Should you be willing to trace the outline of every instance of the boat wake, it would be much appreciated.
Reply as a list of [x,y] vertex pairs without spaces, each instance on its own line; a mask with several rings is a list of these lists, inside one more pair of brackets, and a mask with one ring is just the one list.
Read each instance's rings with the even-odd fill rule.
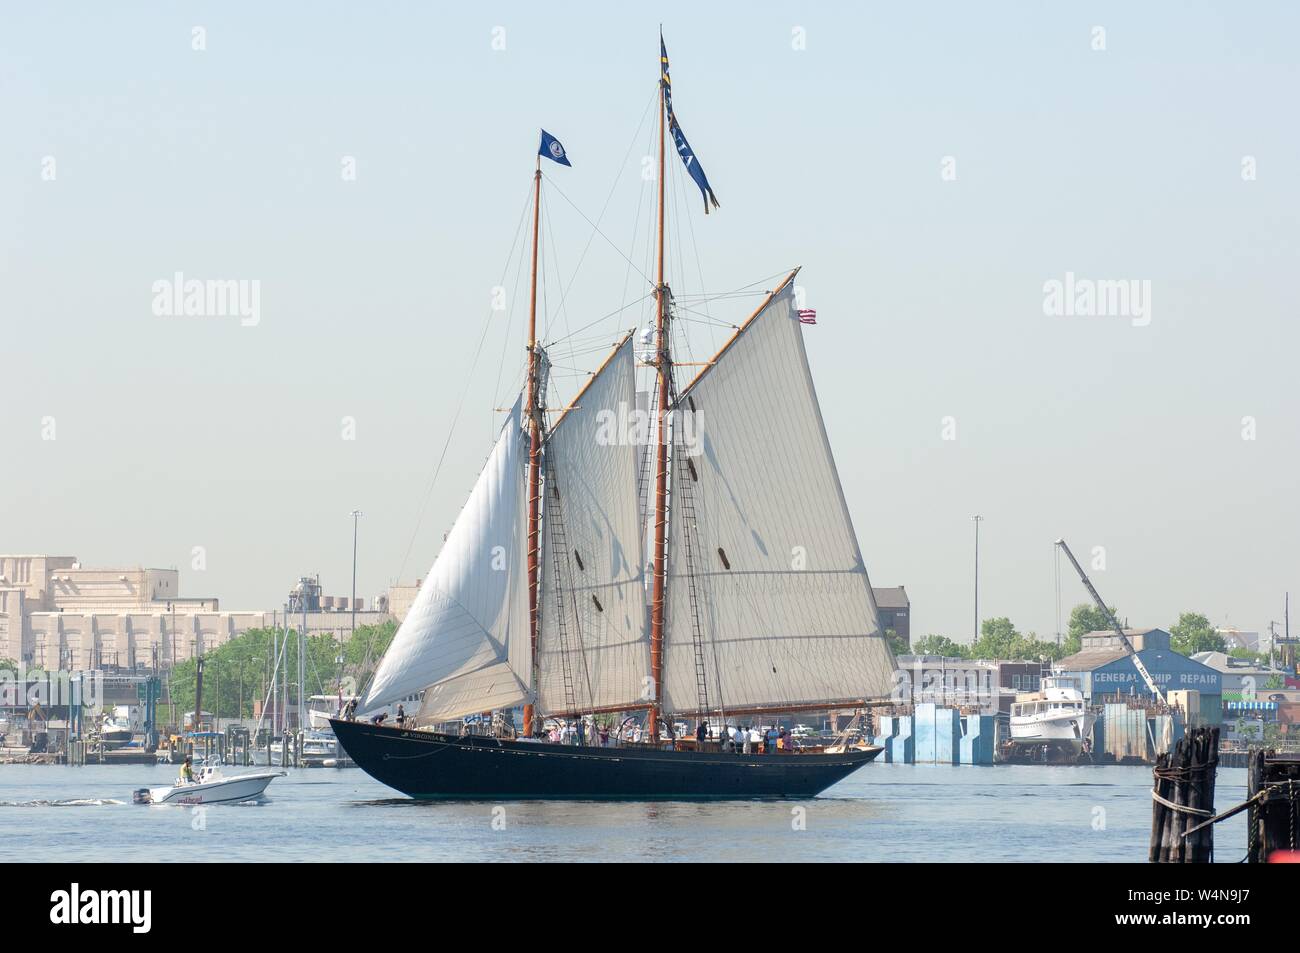
[[0,801],[0,807],[86,807],[123,805],[124,801],[111,798],[71,798],[69,799],[36,799],[25,801]]

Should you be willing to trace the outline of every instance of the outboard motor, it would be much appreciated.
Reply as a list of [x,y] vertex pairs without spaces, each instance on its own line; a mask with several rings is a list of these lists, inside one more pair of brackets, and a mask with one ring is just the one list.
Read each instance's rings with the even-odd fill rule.
[[151,804],[151,799],[150,790],[147,788],[140,788],[132,792],[132,802],[135,804]]

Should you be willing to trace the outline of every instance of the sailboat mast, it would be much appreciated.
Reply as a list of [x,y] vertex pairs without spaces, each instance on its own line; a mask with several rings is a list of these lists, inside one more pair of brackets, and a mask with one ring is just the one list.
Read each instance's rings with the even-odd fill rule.
[[661,63],[658,172],[657,282],[656,289],[657,316],[658,422],[657,429],[652,602],[650,656],[654,694],[647,721],[652,743],[658,743],[659,700],[662,689],[666,569],[665,564],[665,544],[668,449],[666,433],[669,402],[668,394],[671,368],[668,329],[668,294],[664,279],[665,206],[665,177],[666,93]]
[[[532,245],[530,302],[528,340],[529,364],[527,379],[526,409],[529,421],[528,512],[527,535],[527,572],[529,600],[530,660],[532,677],[530,687],[535,690],[538,684],[538,611],[540,456],[541,436],[540,430],[541,410],[537,405],[539,363],[536,342],[536,323],[541,167],[538,154],[534,178],[534,213]],[[530,703],[524,706],[523,727],[526,735],[533,734],[534,706]]]

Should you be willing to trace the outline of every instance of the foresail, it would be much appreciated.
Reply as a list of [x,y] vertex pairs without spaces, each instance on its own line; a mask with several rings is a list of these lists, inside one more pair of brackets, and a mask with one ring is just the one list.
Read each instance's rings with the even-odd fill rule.
[[793,301],[792,275],[683,395],[675,421],[663,697],[666,712],[696,711],[703,693],[711,709],[775,707],[888,696],[894,660],[880,629],[875,603],[823,425]]
[[526,493],[524,488],[527,447],[520,425],[522,401],[516,401],[491,455],[373,679],[361,707],[365,712],[425,689],[421,720],[448,720],[497,707],[509,707],[529,699],[530,648],[526,558]]
[[543,712],[606,709],[648,701],[649,654],[642,560],[642,532],[637,503],[637,464],[643,416],[636,413],[634,348],[629,334],[574,401],[574,405],[557,422],[545,444],[542,562],[539,602],[538,705]]

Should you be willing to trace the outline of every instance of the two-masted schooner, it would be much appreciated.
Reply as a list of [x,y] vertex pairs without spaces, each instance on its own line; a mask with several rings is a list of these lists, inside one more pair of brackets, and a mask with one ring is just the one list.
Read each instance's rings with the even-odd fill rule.
[[[628,333],[554,423],[546,422],[548,359],[536,336],[537,248],[542,156],[569,164],[558,141],[544,132],[534,174],[532,275],[527,378],[474,488],[359,705],[363,713],[423,690],[416,721],[399,726],[336,719],[330,723],[350,758],[379,781],[416,798],[706,799],[812,797],[874,758],[882,749],[863,743],[799,752],[746,753],[672,736],[674,718],[733,725],[797,711],[859,708],[888,696],[894,670],[815,395],[789,272],[718,353],[686,384],[676,380],[669,332],[676,308],[664,272],[665,151],[669,136],[708,206],[718,204],[674,114],[667,55],[661,40],[656,307],[653,352],[647,362]],[[620,714],[644,716],[644,742],[564,745],[538,738],[543,719],[617,718]],[[514,737],[433,730],[467,715],[523,708],[523,731]],[[637,404],[637,361],[655,368],[649,440],[633,439],[622,422]],[[653,471],[653,492],[640,493],[642,465]]]

